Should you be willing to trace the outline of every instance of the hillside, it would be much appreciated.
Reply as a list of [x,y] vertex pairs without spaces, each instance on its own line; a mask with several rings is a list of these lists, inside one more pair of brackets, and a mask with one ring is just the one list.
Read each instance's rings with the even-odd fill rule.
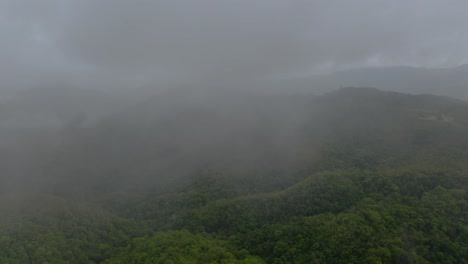
[[34,183],[36,188],[54,181],[57,190],[75,188],[79,193],[83,190],[107,191],[164,189],[180,185],[195,174],[206,171],[223,175],[230,181],[253,188],[245,191],[273,190],[289,186],[299,178],[307,176],[336,145],[341,152],[350,151],[354,159],[363,158],[369,167],[378,159],[381,166],[390,166],[416,163],[420,160],[434,158],[433,164],[449,162],[439,160],[448,157],[444,152],[463,152],[467,146],[468,116],[468,107],[466,103],[448,98],[425,95],[411,95],[360,88],[349,88],[321,96],[217,96],[195,99],[183,96],[155,97],[142,104],[106,118],[94,125],[68,130],[60,135],[59,143],[34,171],[43,173]]
[[[158,96],[92,123],[54,132],[53,145],[42,146],[33,140],[21,146],[34,149],[34,163],[29,167],[18,170],[12,162],[1,177],[4,187],[0,207],[3,218],[0,224],[0,263],[7,263],[159,263],[466,263],[468,254],[467,203],[468,161],[468,102],[431,95],[413,95],[367,88],[346,88],[320,96],[280,96],[214,95],[208,98],[179,95]],[[21,182],[12,176],[21,173]]]

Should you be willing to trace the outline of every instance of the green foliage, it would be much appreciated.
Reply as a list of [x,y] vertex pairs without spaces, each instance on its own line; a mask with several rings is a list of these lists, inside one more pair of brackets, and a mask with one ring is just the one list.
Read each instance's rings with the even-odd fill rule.
[[[152,238],[138,238],[133,240],[132,243],[123,250],[104,262],[109,264],[144,263],[171,263],[175,264],[196,263],[263,263],[260,259],[244,253],[234,252],[226,247],[226,242],[213,239],[207,235],[199,234],[193,234],[187,231],[183,230],[181,231],[173,231],[155,234]],[[240,258],[239,260],[236,255]]]
[[[79,202],[67,202],[60,199],[36,197],[37,201],[26,209],[29,213],[23,212],[22,217],[0,227],[0,263],[94,263],[464,263],[468,261],[467,197],[466,174],[462,172],[400,168],[381,172],[357,169],[328,171],[317,173],[282,191],[229,198],[218,184],[200,184],[198,179],[181,193],[154,199],[147,199],[133,202],[133,210],[123,210],[124,219],[96,205]],[[51,203],[57,200],[55,209],[44,207],[46,211],[40,209],[41,200]],[[144,208],[145,215],[131,214]],[[154,233],[150,230],[167,230]],[[204,197],[201,204],[199,197]]]
[[[152,133],[150,114],[147,121],[149,128],[141,131],[125,124],[99,127],[104,135],[110,130],[117,130],[113,138],[103,142],[98,135],[90,134],[93,156],[80,155],[78,150],[90,143],[85,140],[71,145],[78,148],[67,155],[83,158],[89,168],[76,168],[80,176],[68,183],[92,187],[95,176],[105,177],[98,192],[81,199],[64,195],[30,195],[21,199],[0,197],[0,263],[91,263],[118,264],[145,263],[237,263],[241,264],[280,263],[468,263],[468,164],[468,127],[459,117],[464,116],[466,105],[459,103],[452,108],[434,99],[430,106],[419,97],[362,90],[365,96],[346,90],[312,101],[302,100],[302,109],[315,121],[301,124],[301,130],[293,135],[277,129],[298,140],[292,146],[272,141],[289,138],[269,131],[275,118],[266,114],[275,107],[263,109],[265,117],[254,119],[245,134],[253,138],[245,144],[252,144],[257,152],[248,157],[244,144],[231,149],[219,137],[210,159],[217,161],[203,167],[194,157],[205,148],[195,144],[186,154],[178,147],[192,142],[192,130],[184,131],[174,124],[159,123],[165,129]],[[161,155],[170,160],[163,168],[187,165],[185,158],[194,163],[186,178],[168,172],[164,179],[155,177],[162,172],[152,167]],[[149,186],[141,191],[118,193],[111,192],[112,181],[126,178],[127,183],[133,179],[130,174]],[[146,141],[135,144],[125,136],[133,133],[144,139],[147,135],[154,148],[145,148]],[[200,135],[219,126],[195,124],[192,118],[188,118]],[[179,186],[163,193],[159,188],[165,188],[166,180],[172,177]],[[183,142],[174,146],[166,142],[176,131]],[[56,168],[61,175],[68,168],[65,162]],[[448,121],[443,118],[432,118],[433,113],[453,117]],[[126,140],[120,149],[113,145],[122,138]],[[109,145],[115,151],[106,156]],[[74,160],[64,156],[64,160],[73,164]],[[226,156],[224,152],[234,151],[233,156]],[[205,116],[205,112],[195,111],[197,115]],[[218,115],[214,121],[225,122]],[[163,187],[154,187],[159,180]],[[96,157],[104,155],[104,162]],[[115,178],[108,176],[117,172]]]

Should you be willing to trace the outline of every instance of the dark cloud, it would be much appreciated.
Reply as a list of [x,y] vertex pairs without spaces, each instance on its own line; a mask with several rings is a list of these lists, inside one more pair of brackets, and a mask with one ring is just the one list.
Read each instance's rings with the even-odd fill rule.
[[131,85],[209,82],[229,82],[242,79],[251,80],[298,74],[309,74],[324,70],[373,65],[409,65],[435,67],[453,66],[468,62],[468,2],[459,0],[421,0],[399,1],[357,0],[330,1],[284,0],[163,0],[157,1],[135,0],[66,0],[0,0],[0,32],[2,39],[0,46],[0,72],[4,87],[32,85],[38,82],[68,82],[90,85]]

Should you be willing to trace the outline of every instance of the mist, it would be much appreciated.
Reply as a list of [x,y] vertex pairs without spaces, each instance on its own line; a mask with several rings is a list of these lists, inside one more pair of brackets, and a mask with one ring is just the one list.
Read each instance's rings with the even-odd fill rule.
[[[466,4],[459,1],[408,1],[402,4],[379,1],[349,1],[338,3],[326,1],[160,1],[156,2],[140,1],[42,1],[0,1],[0,32],[6,41],[0,44],[2,85],[0,89],[1,151],[5,159],[2,178],[4,189],[20,188],[55,191],[75,185],[77,192],[104,186],[115,191],[133,185],[164,189],[166,178],[176,181],[190,178],[196,171],[215,170],[247,178],[253,173],[290,174],[302,164],[313,167],[335,116],[339,115],[340,105],[319,103],[325,95],[344,87],[372,87],[409,94],[435,94],[461,99],[467,98],[467,59]],[[269,164],[279,165],[271,169]]]
[[180,87],[187,89],[254,89],[264,83],[268,86],[272,80],[280,80],[352,68],[381,66],[452,67],[467,63],[466,4],[461,1],[407,1],[403,4],[384,1],[357,0],[334,3],[327,1],[209,1],[135,1],[58,1],[50,0],[38,2],[29,0],[15,1],[2,0],[1,5],[1,33],[5,38],[0,47],[2,82],[1,94],[19,89],[30,89],[56,84],[97,89],[132,90],[150,86],[152,90],[165,90]]
[[0,263],[210,263],[396,263],[466,263],[466,200],[468,163],[468,2],[455,0],[421,0],[399,1],[367,0],[328,1],[282,0],[168,0],[154,1],[134,0],[0,0],[0,251]]
[[[293,170],[304,164],[309,168],[318,159],[334,116],[338,116],[341,105],[317,103],[322,96],[343,87],[372,87],[412,94],[436,94],[462,99],[467,97],[467,43],[464,24],[467,10],[463,2],[409,1],[403,5],[384,1],[349,1],[338,3],[324,1],[155,1],[42,1],[25,1],[1,1],[0,32],[6,39],[0,46],[2,85],[0,89],[1,147],[4,158],[3,189],[31,189],[69,192],[69,186],[76,186],[77,192],[100,187],[121,191],[132,185],[163,189],[167,180],[176,182],[189,178],[198,171],[212,170],[247,178],[252,174],[294,174]],[[284,177],[277,183],[287,187],[288,180]]]

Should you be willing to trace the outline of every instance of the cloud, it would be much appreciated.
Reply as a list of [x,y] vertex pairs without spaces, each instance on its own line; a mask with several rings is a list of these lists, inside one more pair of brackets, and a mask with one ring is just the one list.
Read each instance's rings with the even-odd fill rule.
[[321,0],[161,0],[157,1],[141,0],[130,1],[126,0],[43,0],[0,0],[0,33],[5,41],[0,44],[2,79],[9,84],[26,85],[18,80],[28,79],[29,83],[57,78],[75,82],[120,84],[126,86],[138,83],[167,83],[174,82],[182,84],[212,81],[217,84],[242,80],[254,80],[297,73],[314,73],[321,69],[329,70],[367,65],[408,65],[436,67],[452,66],[468,62],[468,2],[459,0],[414,0],[404,1],[358,0],[329,1]]

